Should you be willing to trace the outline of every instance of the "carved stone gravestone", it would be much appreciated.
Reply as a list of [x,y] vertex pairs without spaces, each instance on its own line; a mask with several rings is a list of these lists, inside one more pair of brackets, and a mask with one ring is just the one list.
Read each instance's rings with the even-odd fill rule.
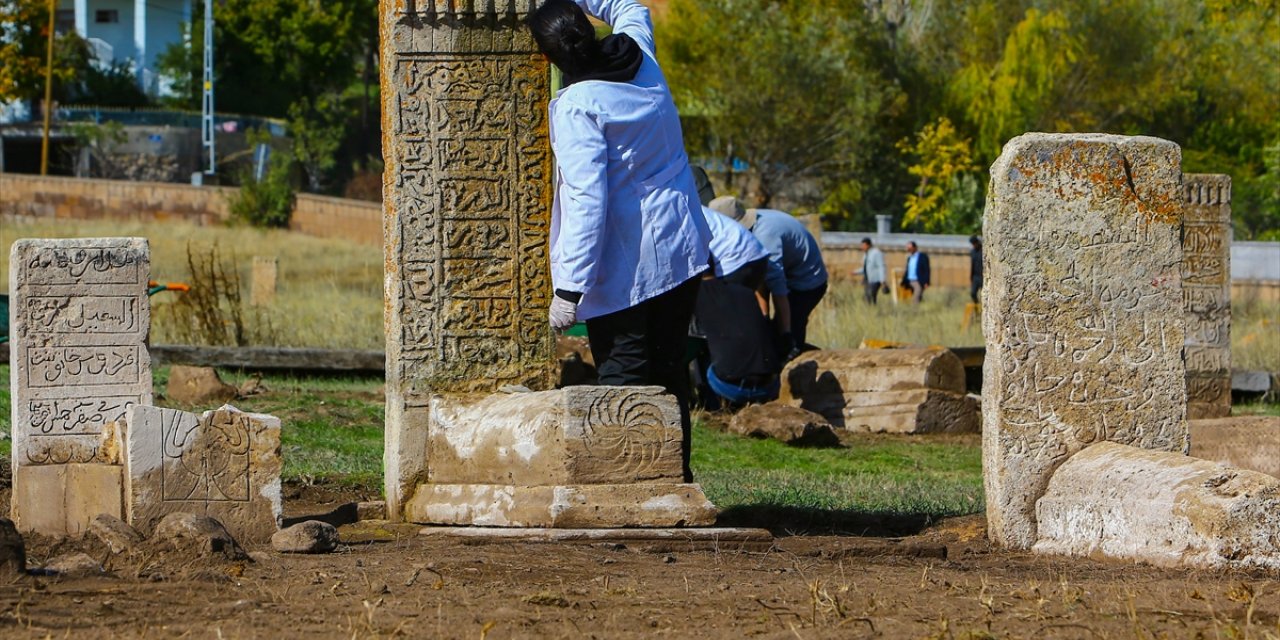
[[242,412],[229,405],[199,414],[147,406],[133,406],[128,413],[126,433],[125,509],[127,521],[143,534],[149,534],[160,520],[171,513],[182,512],[215,517],[240,541],[266,542],[278,530],[282,513],[280,475],[282,466],[279,419],[272,416]]
[[1112,441],[1147,449],[1183,452],[1187,451],[1186,397],[1180,231],[1183,200],[1179,146],[1161,139],[1092,134],[1026,134],[1009,141],[991,171],[990,195],[984,218],[986,280],[983,292],[983,328],[988,348],[983,387],[983,461],[989,535],[998,545],[1027,548],[1036,540],[1035,502],[1044,494],[1052,472],[1072,455],[1095,442]]
[[[653,444],[663,465],[679,462],[679,440],[644,439],[668,433],[669,417],[665,411],[602,412],[596,421],[579,417],[572,408],[603,392],[622,406],[664,406],[667,400],[650,398],[653,390],[551,391],[558,367],[546,314],[551,292],[548,238],[553,172],[548,127],[551,70],[522,23],[536,0],[453,2],[442,0],[381,0],[384,111],[387,402],[384,468],[388,516],[432,523],[520,526],[602,526],[707,524],[715,511],[697,486],[680,484],[678,474],[645,479],[633,473],[629,456],[642,456]],[[486,396],[506,386],[524,387],[536,393]],[[598,443],[625,444],[635,437],[634,446],[615,451]],[[581,475],[595,465],[608,474]],[[589,434],[610,434],[605,440],[593,441]]]
[[151,403],[152,386],[149,355],[145,344],[151,317],[146,293],[149,274],[149,247],[143,238],[17,240],[10,253],[12,450],[13,476],[12,516],[20,530],[53,535],[78,534],[100,513],[121,515],[121,468],[118,461],[119,445],[109,425],[122,418],[129,407]]
[[1186,174],[1184,178],[1186,198],[1183,227],[1183,281],[1186,316],[1186,335],[1185,352],[1189,419],[1229,417],[1231,411],[1230,298],[1231,176],[1211,174]]

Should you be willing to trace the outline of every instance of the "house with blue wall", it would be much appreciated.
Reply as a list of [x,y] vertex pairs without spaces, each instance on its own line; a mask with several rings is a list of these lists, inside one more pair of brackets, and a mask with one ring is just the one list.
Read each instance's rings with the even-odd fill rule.
[[192,0],[58,0],[55,20],[59,31],[73,30],[89,42],[101,63],[129,61],[144,91],[153,96],[167,93],[167,85],[156,70],[156,59],[170,44],[183,41],[182,24],[192,22]]

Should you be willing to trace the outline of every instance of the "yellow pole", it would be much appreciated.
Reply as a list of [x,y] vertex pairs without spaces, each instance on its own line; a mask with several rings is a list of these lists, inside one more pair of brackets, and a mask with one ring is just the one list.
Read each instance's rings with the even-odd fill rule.
[[45,93],[43,121],[43,131],[41,155],[41,176],[47,175],[48,167],[49,145],[52,104],[52,75],[55,29],[56,0],[50,0],[49,7],[47,58],[45,78]]

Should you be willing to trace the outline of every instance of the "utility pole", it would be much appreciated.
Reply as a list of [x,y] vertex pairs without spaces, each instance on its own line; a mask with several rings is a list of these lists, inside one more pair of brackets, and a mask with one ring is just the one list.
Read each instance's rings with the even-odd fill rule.
[[208,157],[208,164],[204,172],[207,175],[215,175],[216,169],[215,133],[214,108],[213,77],[213,35],[214,31],[213,0],[204,0],[205,15],[204,22],[203,71],[202,128],[202,145],[207,149]]
[[43,129],[41,153],[41,168],[40,175],[47,176],[48,168],[49,148],[52,106],[52,74],[55,28],[56,0],[50,0],[49,8],[47,56],[45,75],[45,93],[43,113]]

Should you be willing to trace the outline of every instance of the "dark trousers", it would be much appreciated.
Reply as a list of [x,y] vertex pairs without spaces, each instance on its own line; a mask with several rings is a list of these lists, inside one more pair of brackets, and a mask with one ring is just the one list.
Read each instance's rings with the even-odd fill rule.
[[738,284],[754,291],[761,289],[766,277],[768,258],[761,258],[746,264],[734,271],[724,275],[721,280],[729,283]]
[[883,283],[877,282],[864,282],[864,301],[872,305],[877,305],[878,295]]
[[700,276],[695,276],[672,290],[626,309],[586,321],[590,345],[600,385],[623,386],[658,385],[676,397],[679,404],[682,426],[682,447],[684,478],[686,482],[693,482],[689,464],[691,445],[690,395],[688,375],[684,360],[688,327],[695,308]]
[[980,302],[980,294],[983,284],[983,279],[980,277],[971,279],[970,294],[972,302],[976,304]]
[[796,346],[803,349],[806,342],[807,326],[810,314],[826,293],[828,285],[825,281],[823,284],[816,288],[804,291],[791,291],[788,296],[790,306],[792,335],[795,341]]

